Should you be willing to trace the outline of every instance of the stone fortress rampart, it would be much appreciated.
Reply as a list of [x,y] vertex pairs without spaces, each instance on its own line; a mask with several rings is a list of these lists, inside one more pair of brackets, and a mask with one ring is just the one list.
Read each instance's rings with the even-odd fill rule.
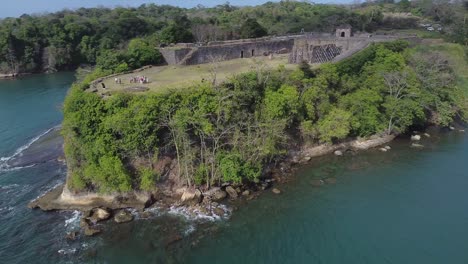
[[262,56],[268,56],[271,54],[289,54],[289,63],[299,63],[303,61],[313,64],[317,64],[341,60],[367,47],[372,43],[377,42],[390,41],[398,39],[408,39],[417,37],[410,35],[373,35],[365,33],[353,35],[350,25],[336,28],[335,34],[319,33],[306,33],[302,34],[277,37],[268,37],[253,39],[245,39],[239,40],[210,42],[205,44],[183,43],[177,44],[171,47],[160,48],[160,50],[168,65],[193,65],[243,58],[248,58]]

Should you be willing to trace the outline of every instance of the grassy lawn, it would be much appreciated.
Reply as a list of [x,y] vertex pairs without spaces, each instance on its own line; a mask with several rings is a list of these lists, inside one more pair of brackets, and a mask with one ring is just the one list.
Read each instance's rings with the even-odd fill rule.
[[[214,66],[213,64],[203,64],[199,65],[184,66],[180,65],[173,65],[153,67],[137,73],[123,74],[117,77],[122,79],[122,84],[116,84],[113,77],[105,80],[104,82],[106,89],[101,88],[101,85],[98,85],[98,94],[120,91],[128,91],[133,87],[142,87],[147,88],[149,92],[164,92],[173,89],[178,89],[191,86],[196,83],[201,82],[203,79],[209,82],[213,81],[210,73]],[[287,69],[294,69],[298,66],[292,64],[288,64],[288,55],[275,55],[272,60],[267,57],[246,58],[219,62],[217,68],[217,84],[236,74],[249,71],[261,67],[268,69],[275,69],[281,65],[285,65]],[[136,76],[147,76],[150,82],[146,84],[134,83],[130,83],[130,79]]]

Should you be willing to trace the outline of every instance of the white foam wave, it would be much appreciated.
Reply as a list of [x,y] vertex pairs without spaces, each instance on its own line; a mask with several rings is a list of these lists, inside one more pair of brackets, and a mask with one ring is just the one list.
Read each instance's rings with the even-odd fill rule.
[[6,190],[13,189],[19,187],[19,185],[17,184],[8,184],[10,185],[6,185],[0,186],[0,190]]
[[53,131],[60,128],[60,124],[49,129],[35,137],[28,142],[24,145],[15,150],[15,151],[11,156],[1,157],[0,158],[0,172],[2,172],[16,170],[32,167],[33,165],[22,167],[13,167],[13,168],[8,165],[7,162],[17,157],[22,155],[22,153],[26,150],[33,144],[41,138],[46,135],[52,131]]
[[75,248],[70,248],[68,249],[62,249],[58,250],[58,253],[62,255],[67,255],[76,253],[77,249]]
[[65,220],[65,222],[64,226],[67,227],[75,227],[79,226],[79,222],[82,215],[82,213],[81,212],[76,210],[77,211],[73,211],[72,216],[69,218]]
[[6,213],[14,210],[14,207],[8,206],[6,207],[4,207],[0,208],[0,213]]
[[[171,206],[168,212],[169,214],[182,216],[183,217],[190,221],[194,221],[198,220],[205,221],[215,221],[230,218],[231,210],[226,206],[220,203],[219,205],[211,207],[211,210],[204,210],[197,208],[190,208],[182,206]],[[215,213],[216,208],[222,209],[224,211],[224,215],[220,216]]]

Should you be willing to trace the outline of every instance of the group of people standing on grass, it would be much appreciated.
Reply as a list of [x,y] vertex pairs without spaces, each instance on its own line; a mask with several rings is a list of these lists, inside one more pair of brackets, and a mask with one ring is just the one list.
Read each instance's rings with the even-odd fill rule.
[[148,77],[144,76],[138,76],[130,78],[130,83],[141,83],[139,84],[149,83],[149,81]]
[[122,82],[121,78],[115,78],[114,80],[116,84],[121,84]]

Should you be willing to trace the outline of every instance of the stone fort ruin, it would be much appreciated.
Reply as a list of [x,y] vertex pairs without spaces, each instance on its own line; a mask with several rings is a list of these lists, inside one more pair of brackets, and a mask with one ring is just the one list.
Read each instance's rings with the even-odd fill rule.
[[390,41],[401,38],[406,38],[409,36],[379,35],[374,36],[366,33],[353,34],[351,27],[348,24],[337,28],[335,34],[323,33],[306,33],[302,34],[276,37],[268,37],[253,39],[247,39],[228,41],[209,42],[205,44],[185,43],[180,43],[169,47],[161,48],[160,50],[167,64],[172,65],[193,65],[243,58],[248,58],[262,56],[268,56],[271,54],[289,54],[289,63],[299,63],[303,61],[313,64],[337,61],[350,56],[358,51],[363,49],[374,42]]

